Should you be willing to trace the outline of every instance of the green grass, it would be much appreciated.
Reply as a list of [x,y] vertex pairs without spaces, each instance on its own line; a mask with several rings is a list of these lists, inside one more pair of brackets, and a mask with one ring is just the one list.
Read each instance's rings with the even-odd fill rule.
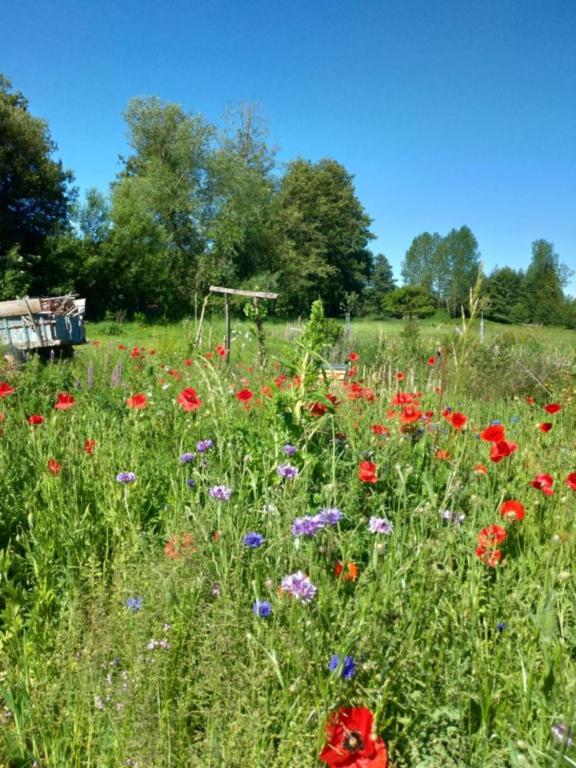
[[[353,323],[352,346],[362,355],[356,366],[363,380],[353,399],[336,381],[330,387],[341,403],[334,409],[321,382],[278,389],[273,379],[299,361],[297,345],[284,339],[285,324],[269,324],[270,366],[262,371],[255,362],[255,341],[238,322],[229,370],[213,349],[222,339],[222,323],[208,324],[201,348],[192,353],[190,325],[112,328],[109,323],[88,327],[91,341],[73,361],[0,374],[16,391],[1,400],[0,489],[0,765],[94,768],[126,766],[241,768],[318,766],[328,715],[340,706],[363,705],[372,709],[395,768],[528,768],[576,765],[575,749],[558,744],[550,732],[554,723],[576,724],[575,492],[563,483],[576,468],[573,360],[559,330],[529,329],[525,340],[503,342],[500,332],[480,346],[448,347],[444,330],[422,323],[418,339],[401,335],[402,324]],[[503,562],[491,569],[475,555],[478,531],[494,523],[507,525]],[[296,540],[291,531],[294,519],[336,506],[343,512],[340,524]],[[489,461],[490,446],[478,434],[496,418],[519,450],[499,463]],[[401,428],[400,407],[391,405],[397,391],[421,391],[421,410],[433,412],[430,420]],[[278,591],[282,578],[301,569],[318,588],[315,598],[306,605]],[[332,654],[354,656],[358,674],[346,681],[327,668]],[[524,521],[504,523],[498,511],[503,499],[519,498],[527,508]],[[283,481],[278,472],[287,442],[297,447],[298,478]],[[193,385],[203,403],[197,411],[185,413],[176,401],[180,391]],[[440,412],[447,404],[468,415],[464,431],[453,430]],[[425,363],[437,337],[444,346],[447,360],[439,371]],[[359,462],[368,459],[377,464],[378,482],[365,485],[358,477]],[[555,495],[547,496],[529,484],[541,472],[553,474]],[[394,524],[391,536],[369,533],[371,516],[384,517]],[[357,565],[357,581],[337,579],[334,569],[337,562]],[[73,392],[77,403],[66,412],[53,409],[58,392]],[[133,411],[124,401],[136,392],[147,394],[147,408]],[[251,611],[255,600],[270,601],[273,615],[261,619]],[[228,502],[212,499],[209,489],[220,484],[233,489]],[[262,532],[265,543],[255,550],[244,546],[245,534]],[[256,394],[247,408],[233,394],[247,386]],[[445,509],[466,516],[459,527],[442,519]],[[177,558],[168,556],[179,543],[187,533],[194,539]],[[308,411],[313,401],[330,408],[320,419]],[[134,484],[118,483],[118,472],[136,472]],[[196,443],[209,437],[214,447],[199,455]],[[542,405],[561,402],[562,411],[548,416]],[[58,476],[47,471],[49,458],[62,464]],[[45,415],[45,423],[31,427],[30,414]],[[374,423],[389,427],[389,436],[374,434]],[[126,607],[129,597],[142,600],[138,611]],[[542,420],[554,423],[548,434],[536,428]],[[138,358],[129,354],[134,345],[147,347]],[[91,456],[84,449],[86,439],[97,441]],[[189,463],[178,458],[187,451],[198,455]],[[478,462],[487,466],[487,477],[474,471]]]

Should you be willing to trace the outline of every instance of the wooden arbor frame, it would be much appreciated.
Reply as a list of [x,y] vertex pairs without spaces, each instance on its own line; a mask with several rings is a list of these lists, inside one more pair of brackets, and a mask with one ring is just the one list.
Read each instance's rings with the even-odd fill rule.
[[[225,323],[225,330],[226,338],[225,342],[226,354],[226,361],[229,362],[230,356],[231,340],[230,317],[229,296],[240,296],[251,298],[256,310],[256,316],[255,320],[259,337],[259,346],[261,346],[261,340],[263,335],[262,320],[258,313],[258,309],[259,301],[262,299],[275,301],[278,297],[278,293],[259,291],[253,291],[216,286],[209,286],[209,293],[205,298],[203,304],[196,337],[196,344],[198,344],[202,333],[202,328],[205,310],[210,294],[218,294],[224,296]],[[263,351],[261,348],[261,355]]]

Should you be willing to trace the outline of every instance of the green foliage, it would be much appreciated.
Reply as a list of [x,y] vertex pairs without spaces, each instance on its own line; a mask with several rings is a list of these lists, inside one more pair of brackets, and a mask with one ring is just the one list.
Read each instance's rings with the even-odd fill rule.
[[27,101],[22,94],[11,89],[11,83],[0,74],[0,273],[12,270],[11,276],[4,277],[5,285],[10,286],[15,280],[17,288],[21,278],[13,273],[13,255],[16,248],[23,259],[17,271],[26,270],[30,276],[23,281],[34,285],[40,260],[45,251],[48,238],[66,231],[70,202],[74,192],[71,188],[72,174],[64,170],[61,162],[51,159],[57,145],[52,141],[46,122],[29,114]]
[[381,311],[385,316],[398,317],[418,317],[420,318],[429,317],[434,314],[435,309],[431,297],[423,290],[414,286],[405,286],[396,289],[385,294],[382,299],[380,305]]
[[[560,377],[551,360],[551,331],[527,329],[549,341],[538,344],[510,336],[472,347],[466,368],[483,377],[483,386],[451,403],[468,416],[468,428],[455,431],[443,416],[425,359],[406,358],[404,383],[394,376],[406,338],[379,340],[375,323],[358,348],[364,368],[360,389],[370,388],[375,397],[349,399],[335,382],[331,388],[342,404],[318,418],[303,407],[299,429],[280,418],[279,401],[296,395],[289,379],[277,388],[271,379],[287,369],[251,372],[252,356],[241,357],[238,369],[200,355],[185,367],[183,328],[151,329],[127,324],[121,337],[106,338],[93,327],[89,335],[101,345],[85,347],[73,363],[43,366],[36,360],[17,373],[1,372],[17,391],[2,399],[0,514],[0,764],[96,768],[125,765],[218,768],[294,768],[317,765],[329,714],[341,706],[365,705],[375,712],[375,727],[389,745],[391,766],[505,768],[567,763],[574,758],[574,747],[555,742],[550,726],[575,722],[574,539],[569,515],[573,492],[563,481],[574,468],[569,447],[574,433],[573,379]],[[389,414],[394,395],[420,390],[420,407],[435,414],[411,433]],[[475,554],[478,531],[497,522],[507,527],[502,564],[491,570]],[[476,434],[498,418],[519,450],[499,464],[488,462],[489,448]],[[327,507],[341,508],[342,522],[296,541],[290,530],[295,519]],[[301,569],[319,589],[311,604],[298,603],[279,589],[282,577]],[[322,354],[324,319],[320,304],[315,305],[305,339],[310,351]],[[274,393],[248,409],[231,394],[246,385],[254,391],[266,382]],[[520,498],[527,508],[524,521],[506,522],[497,511],[504,498]],[[354,656],[357,675],[347,681],[327,668],[332,654]],[[300,470],[296,479],[283,482],[275,469],[287,460],[282,446],[295,436],[297,452],[289,461]],[[196,386],[203,404],[196,412],[184,413],[175,401],[180,388]],[[550,434],[538,432],[544,402],[563,404]],[[358,480],[358,463],[368,456],[378,467],[378,482],[368,487]],[[529,485],[535,473],[552,472],[556,494],[547,497]],[[530,379],[536,405],[527,404],[519,371],[529,365],[547,389]],[[209,436],[215,447],[188,464],[178,458]],[[394,366],[389,380],[382,365],[364,364],[370,349],[380,349]],[[119,343],[157,348],[157,355],[136,359],[118,349]],[[386,516],[395,526],[390,536],[368,532],[372,516]],[[55,394],[73,391],[77,402],[70,411],[54,411]],[[148,408],[132,412],[124,402],[137,391],[149,393]],[[359,578],[350,582],[335,576],[336,563],[355,563]],[[234,490],[228,503],[211,498],[207,489],[224,483]],[[251,608],[256,599],[270,601],[272,616],[259,619]],[[254,550],[243,544],[247,532],[260,531],[267,540]],[[127,469],[139,476],[124,487],[114,477]],[[436,331],[422,321],[419,339],[428,344]],[[52,457],[63,464],[60,475],[51,475],[46,464]],[[42,412],[47,421],[31,428],[25,417]],[[459,526],[445,518],[446,511],[465,515]],[[111,374],[122,366],[120,385],[110,387]],[[97,440],[91,456],[82,449],[87,437]],[[168,366],[180,373],[180,381],[166,382]],[[373,424],[387,425],[389,436],[373,434]],[[189,533],[194,543],[169,555]],[[489,467],[487,477],[473,471],[479,460]],[[127,598],[141,598],[138,610],[127,607]],[[386,325],[388,337],[403,325]]]
[[299,313],[307,310],[316,295],[322,298],[328,314],[337,314],[346,292],[361,293],[370,272],[371,258],[367,245],[372,236],[369,229],[370,220],[356,196],[351,175],[337,161],[327,159],[314,164],[304,160],[296,160],[289,164],[274,201],[273,212],[274,233],[278,246],[279,270],[282,276],[283,290],[281,300],[284,311]]

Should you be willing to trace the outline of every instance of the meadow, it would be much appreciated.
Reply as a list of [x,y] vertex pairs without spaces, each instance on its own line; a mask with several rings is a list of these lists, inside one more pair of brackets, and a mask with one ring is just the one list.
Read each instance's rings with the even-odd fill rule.
[[[576,524],[576,363],[573,331],[488,325],[481,345],[476,325],[431,322],[414,324],[353,321],[351,336],[329,345],[321,320],[291,332],[285,323],[267,323],[266,358],[259,354],[252,326],[234,320],[230,365],[226,364],[222,321],[214,317],[197,345],[194,321],[169,326],[105,322],[88,327],[89,343],[70,361],[44,363],[34,358],[19,370],[0,366],[0,765],[4,768],[150,768],[312,768],[323,765],[363,768],[527,768],[576,766]],[[346,371],[332,372],[327,360],[338,361]]]

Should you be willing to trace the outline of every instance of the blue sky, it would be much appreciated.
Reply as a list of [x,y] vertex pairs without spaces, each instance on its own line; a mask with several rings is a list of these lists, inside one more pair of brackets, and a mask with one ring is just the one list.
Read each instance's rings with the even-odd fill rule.
[[[155,95],[219,123],[228,104],[256,103],[268,123],[271,141],[279,146],[279,160],[335,158],[354,175],[358,197],[373,220],[373,251],[386,253],[399,277],[401,261],[414,236],[424,231],[445,233],[466,223],[475,233],[487,271],[496,265],[528,266],[533,239],[551,240],[562,261],[576,270],[576,8],[574,0],[285,0],[139,0],[17,0],[0,0],[1,26],[0,69],[29,100],[31,112],[46,119],[65,165],[73,170],[81,191],[93,185],[106,192],[119,167],[118,156],[127,153],[123,112],[132,96]],[[567,290],[576,296],[576,276]]]

